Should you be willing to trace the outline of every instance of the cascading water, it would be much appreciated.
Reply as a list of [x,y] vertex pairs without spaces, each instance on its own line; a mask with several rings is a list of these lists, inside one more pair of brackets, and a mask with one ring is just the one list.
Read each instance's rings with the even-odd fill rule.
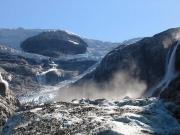
[[176,58],[175,60],[176,56],[175,58],[177,48],[180,43],[180,42],[177,42],[174,47],[172,51],[172,53],[170,53],[170,55],[169,60],[166,67],[166,73],[164,78],[166,82],[165,88],[168,84],[169,84],[171,80],[175,78],[177,76],[177,72],[175,68],[175,62]]
[[167,57],[166,67],[166,71],[164,76],[161,82],[146,95],[153,96],[153,94],[157,92],[157,90],[161,89],[160,90],[158,93],[160,94],[169,84],[178,74],[178,73],[175,68],[176,52],[177,49],[180,44],[180,41],[179,41],[174,45],[173,45],[171,49],[169,51]]
[[57,71],[57,67],[58,65],[53,62],[55,61],[52,61],[49,65],[52,67],[46,71],[40,73],[38,72],[36,76],[37,80],[40,86],[41,85],[45,85],[46,83],[46,74],[49,72],[53,71]]

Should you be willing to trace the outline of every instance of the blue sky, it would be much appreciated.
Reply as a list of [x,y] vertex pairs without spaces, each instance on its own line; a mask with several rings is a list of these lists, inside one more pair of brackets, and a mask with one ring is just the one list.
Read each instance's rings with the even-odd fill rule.
[[176,27],[180,26],[180,0],[0,0],[0,28],[15,28],[19,27],[30,28],[52,28],[65,29],[73,32],[85,37],[97,39],[107,41],[122,41],[128,39],[137,37],[150,36],[158,32],[165,30],[169,28]]

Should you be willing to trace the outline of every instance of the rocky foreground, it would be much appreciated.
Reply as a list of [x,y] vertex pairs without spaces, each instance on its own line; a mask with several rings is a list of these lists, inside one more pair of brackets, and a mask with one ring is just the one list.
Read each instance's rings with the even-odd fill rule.
[[15,114],[15,113],[18,109],[20,105],[18,100],[14,97],[10,95],[9,95],[5,97],[4,97],[0,95],[0,130],[1,132],[2,128],[7,121],[9,117]]
[[52,135],[75,134],[90,134],[107,135],[111,134],[116,135],[148,134],[169,135],[178,135],[180,132],[180,126],[175,118],[171,114],[168,110],[164,108],[169,104],[165,104],[160,100],[156,98],[132,99],[127,98],[117,101],[110,101],[103,99],[92,100],[86,99],[78,100],[74,100],[71,102],[66,102],[48,103],[39,105],[35,105],[29,104],[21,107],[21,110],[8,120],[3,129],[2,132],[3,135],[30,135],[34,134],[39,135]]

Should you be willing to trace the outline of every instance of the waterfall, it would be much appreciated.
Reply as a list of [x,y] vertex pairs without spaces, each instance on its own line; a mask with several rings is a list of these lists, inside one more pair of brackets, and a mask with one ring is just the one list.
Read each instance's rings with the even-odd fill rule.
[[177,42],[174,47],[172,51],[172,53],[170,53],[170,56],[168,62],[166,66],[166,73],[164,78],[166,81],[167,82],[168,82],[175,78],[177,74],[176,71],[175,66],[175,62],[176,58],[175,60],[176,56],[175,58],[177,48],[180,43],[180,42]]
[[46,81],[46,74],[49,72],[53,71],[57,71],[57,69],[58,65],[53,62],[55,61],[53,61],[48,65],[52,68],[50,68],[47,70],[40,73],[41,72],[37,72],[36,77],[39,84],[40,85],[44,84],[44,86],[47,82]]
[[174,44],[170,50],[169,50],[166,60],[166,66],[165,64],[166,69],[165,70],[165,74],[162,80],[156,87],[149,91],[147,95],[152,96],[153,96],[153,95],[158,89],[162,89],[161,90],[159,93],[163,92],[164,90],[175,77],[176,79],[176,77],[178,74],[175,68],[176,55],[176,51],[178,47],[179,44],[180,46],[180,41],[178,41],[175,45]]

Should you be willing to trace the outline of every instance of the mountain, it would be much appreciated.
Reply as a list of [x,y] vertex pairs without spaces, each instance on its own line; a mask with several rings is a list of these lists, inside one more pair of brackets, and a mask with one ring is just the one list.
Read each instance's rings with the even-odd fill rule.
[[79,37],[75,35],[71,34],[68,33],[64,31],[57,30],[55,31],[51,31],[43,32],[35,36],[29,38],[22,42],[21,47],[23,50],[27,52],[39,54],[52,57],[58,57],[62,55],[63,54],[82,54],[86,52],[87,48],[88,45]]
[[44,30],[38,29],[29,29],[19,28],[15,29],[1,28],[0,31],[0,43],[1,45],[5,45],[11,48],[20,50],[21,49],[20,46],[21,42],[28,38],[36,35],[43,31]]
[[[180,79],[180,28],[173,28],[157,34],[151,37],[141,38],[137,38],[121,43],[114,43],[106,42],[78,37],[88,45],[86,53],[80,54],[70,54],[55,58],[38,54],[24,52],[17,47],[21,43],[19,39],[16,39],[18,45],[14,48],[8,47],[10,42],[0,46],[0,70],[2,77],[0,75],[0,134],[4,135],[43,134],[65,135],[70,134],[76,134],[119,135],[123,134],[128,135],[136,134],[138,135],[157,134],[178,135],[180,131]],[[42,31],[40,32],[23,40],[23,41],[38,36]],[[65,39],[71,35],[71,33],[66,32]],[[13,37],[8,36],[9,41],[13,41]],[[62,38],[63,34],[57,36]],[[8,88],[6,92],[3,88]],[[49,37],[48,33],[45,38]],[[46,30],[45,33],[50,32]],[[16,99],[13,94],[18,98]],[[56,37],[56,33],[53,37]]]
[[[26,29],[20,28],[16,29],[0,29],[0,42],[2,45],[0,43],[0,66],[1,72],[6,79],[7,79],[14,94],[18,96],[23,95],[26,93],[38,93],[41,89],[42,85],[55,85],[59,83],[73,78],[74,77],[84,73],[87,70],[103,57],[109,50],[111,50],[114,44],[109,43],[109,47],[108,45],[101,53],[101,48],[96,48],[97,43],[95,42],[91,43],[90,45],[84,41],[81,41],[85,39],[80,37],[76,35],[66,31],[55,30],[37,29]],[[58,36],[65,40],[69,40],[66,38],[76,38],[85,44],[88,45],[86,53],[82,54],[70,55],[64,55],[57,59],[53,59],[46,56],[25,52],[21,50],[20,45],[22,42],[39,34],[43,32],[48,33],[53,33],[56,35],[50,34],[52,37],[57,36],[57,33],[59,34]],[[98,49],[100,53],[96,55]],[[54,62],[54,64],[58,66],[52,66]]]
[[[133,82],[142,83],[146,86],[143,91],[149,96],[151,96],[151,92],[154,86],[158,85],[158,84],[163,78],[165,74],[168,54],[169,51],[178,40],[180,40],[180,28],[173,28],[160,33],[155,35],[151,37],[147,37],[135,43],[127,45],[126,44],[122,44],[108,53],[102,60],[95,70],[85,76],[75,84],[82,85],[84,81],[85,83],[89,82],[94,82],[99,86],[105,89],[113,90],[114,88],[118,91],[124,90],[122,85],[118,82],[116,84],[113,80],[121,79],[121,76],[127,80],[123,80],[126,85],[131,85]],[[144,92],[140,93],[144,95]],[[149,89],[149,94],[148,92]]]

